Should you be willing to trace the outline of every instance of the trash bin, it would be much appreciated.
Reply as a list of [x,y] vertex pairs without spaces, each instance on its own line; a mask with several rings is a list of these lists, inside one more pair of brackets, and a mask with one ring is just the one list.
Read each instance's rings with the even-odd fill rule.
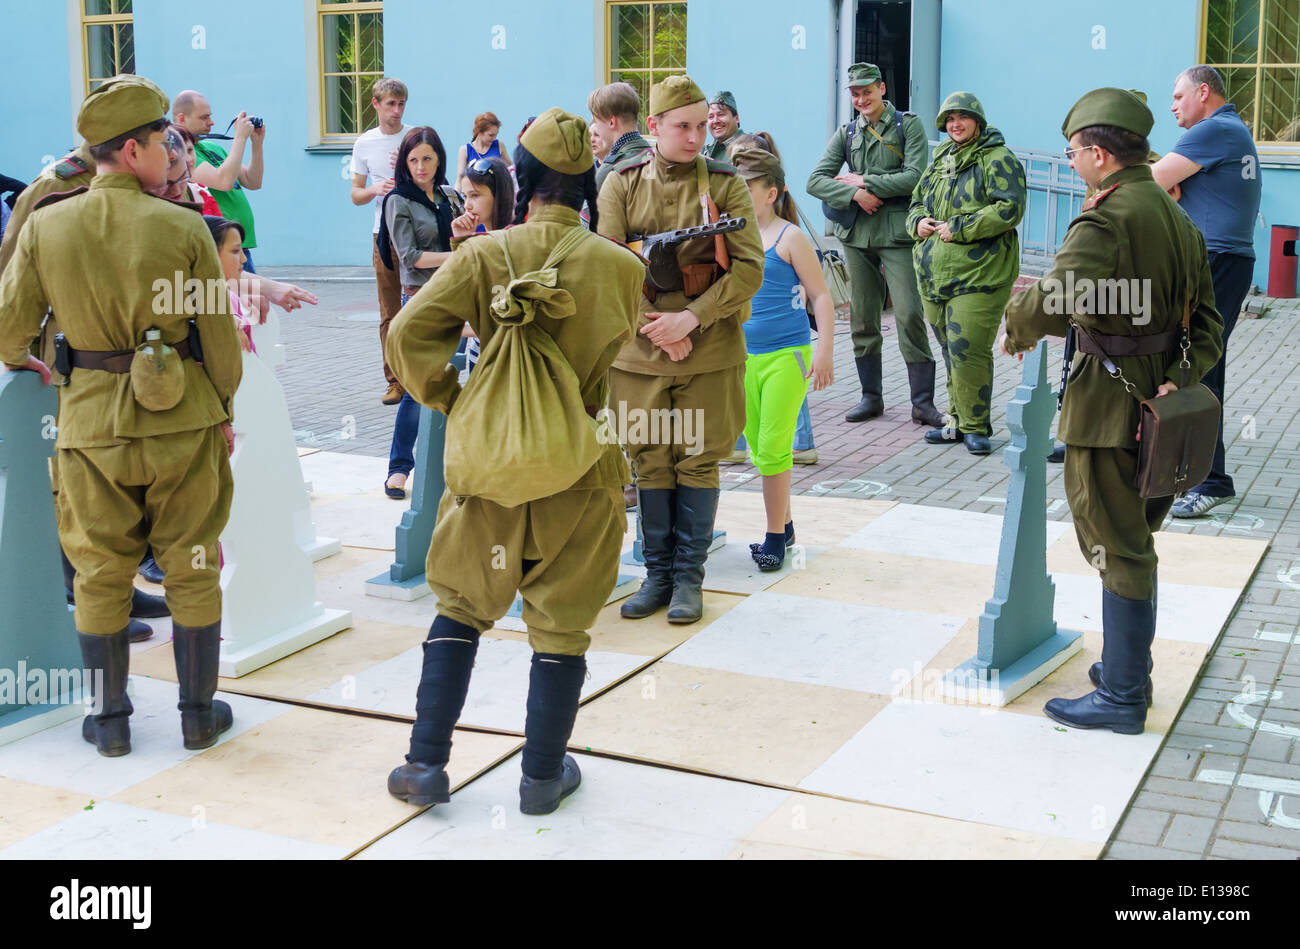
[[1268,275],[1268,296],[1276,298],[1295,298],[1297,294],[1297,239],[1300,234],[1300,226],[1274,225],[1271,230],[1270,260]]

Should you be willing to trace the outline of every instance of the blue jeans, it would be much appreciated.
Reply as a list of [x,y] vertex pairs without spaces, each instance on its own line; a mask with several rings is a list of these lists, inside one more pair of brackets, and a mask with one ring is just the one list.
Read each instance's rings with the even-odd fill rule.
[[[419,428],[419,404],[406,392],[398,406],[390,450],[389,469],[389,476],[400,473],[409,477],[414,467],[414,450]],[[405,294],[401,294],[401,305],[405,306],[410,298]]]
[[[805,396],[797,417],[793,446],[793,451],[806,451],[815,448],[810,413],[807,398]],[[738,439],[735,448],[739,451],[746,450],[748,446],[743,433]]]

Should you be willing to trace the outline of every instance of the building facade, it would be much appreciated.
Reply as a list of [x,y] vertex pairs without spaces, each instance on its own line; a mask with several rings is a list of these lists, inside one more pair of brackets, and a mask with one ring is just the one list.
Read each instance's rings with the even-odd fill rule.
[[[373,210],[354,207],[348,197],[350,141],[373,123],[368,86],[381,74],[404,79],[411,91],[405,122],[436,127],[453,161],[456,148],[469,139],[473,116],[490,109],[502,119],[502,146],[512,148],[526,119],[555,104],[585,115],[586,94],[596,85],[622,78],[644,89],[668,73],[687,71],[708,93],[729,88],[738,100],[743,129],[771,131],[784,155],[792,191],[814,217],[817,208],[801,187],[837,124],[850,118],[842,77],[847,64],[866,59],[882,66],[889,100],[930,122],[946,92],[972,90],[1015,150],[1060,155],[1060,121],[1079,94],[1103,84],[1145,90],[1157,119],[1151,139],[1156,151],[1167,152],[1181,133],[1168,109],[1175,76],[1197,61],[1218,65],[1260,151],[1264,199],[1256,231],[1256,283],[1266,283],[1269,225],[1300,222],[1300,0],[1097,0],[1085,6],[1050,0],[656,0],[499,0],[480,4],[434,0],[57,0],[0,0],[5,42],[0,61],[0,171],[26,181],[74,145],[76,107],[96,82],[121,70],[147,75],[171,94],[192,87],[210,98],[218,132],[242,109],[266,121],[264,188],[250,195],[257,221],[259,265],[365,265]],[[1068,202],[1051,226],[1060,231],[1069,218]]]

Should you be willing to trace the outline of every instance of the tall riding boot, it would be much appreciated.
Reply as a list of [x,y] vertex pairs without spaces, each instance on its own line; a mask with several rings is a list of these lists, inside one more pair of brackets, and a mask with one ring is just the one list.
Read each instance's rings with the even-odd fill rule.
[[860,422],[882,415],[884,410],[882,395],[882,354],[878,353],[854,358],[861,386],[862,397],[858,405],[845,415],[845,420],[851,422]]
[[702,617],[702,585],[705,571],[704,567],[712,537],[720,491],[716,488],[678,486],[675,533],[676,545],[673,567],[673,593],[667,617],[671,624],[688,624],[696,622]]
[[646,578],[637,592],[623,602],[619,614],[624,618],[637,619],[649,616],[670,602],[673,592],[672,570],[675,544],[673,530],[676,514],[676,491],[672,489],[637,489],[642,537],[642,547],[647,573]]
[[84,718],[82,728],[83,738],[97,746],[99,754],[110,757],[126,755],[131,751],[129,721],[133,708],[126,691],[129,665],[129,649],[127,629],[111,635],[78,634],[85,669],[91,674],[89,686],[97,712]]
[[[1147,709],[1153,705],[1153,685],[1150,674],[1153,669],[1153,660],[1149,651],[1147,661],[1147,673],[1144,692]],[[1153,571],[1153,595],[1151,600],[1152,618],[1152,626],[1153,632],[1156,627],[1158,592],[1158,579]],[[1102,662],[1093,663],[1089,670],[1089,678],[1093,685],[1098,687],[1101,683]]]
[[935,385],[935,363],[931,361],[907,363],[911,400],[913,406],[911,416],[914,423],[940,428],[944,425],[944,416],[935,407],[933,401]]
[[449,780],[444,768],[449,760],[454,727],[462,712],[480,639],[479,630],[438,614],[431,626],[428,638],[423,644],[423,666],[416,698],[416,720],[413,726],[406,763],[390,772],[387,785],[390,793],[408,803],[420,806],[448,802],[450,798]]
[[173,647],[179,687],[179,703],[184,748],[192,750],[204,749],[215,744],[219,735],[229,729],[233,722],[233,712],[226,702],[214,699],[218,676],[221,622],[197,628],[173,622]]
[[1146,713],[1145,685],[1154,631],[1154,613],[1150,600],[1132,600],[1103,589],[1103,647],[1101,681],[1096,690],[1076,700],[1052,699],[1045,706],[1046,715],[1060,723],[1077,728],[1108,728],[1120,734],[1141,734],[1144,728]]
[[584,656],[534,653],[531,665],[520,788],[520,811],[527,815],[544,815],[554,811],[562,799],[576,790],[582,779],[576,760],[564,752],[573,729],[587,668]]

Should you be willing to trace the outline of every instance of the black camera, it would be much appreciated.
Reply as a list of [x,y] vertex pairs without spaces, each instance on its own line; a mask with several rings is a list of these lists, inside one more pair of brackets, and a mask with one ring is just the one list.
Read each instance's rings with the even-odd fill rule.
[[264,126],[264,122],[262,118],[249,116],[248,119],[253,128],[261,128]]

